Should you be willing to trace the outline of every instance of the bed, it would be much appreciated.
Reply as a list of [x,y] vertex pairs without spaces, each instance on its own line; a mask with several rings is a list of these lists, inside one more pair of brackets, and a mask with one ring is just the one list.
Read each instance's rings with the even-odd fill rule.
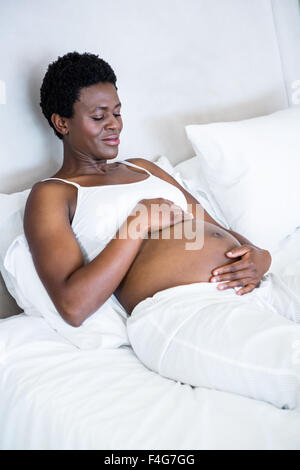
[[[21,213],[16,220],[4,220],[5,205],[16,213],[25,196],[23,189],[56,172],[61,161],[61,145],[51,133],[39,109],[39,87],[49,62],[71,50],[88,51],[103,55],[116,69],[126,123],[119,156],[154,158],[162,154],[157,163],[184,184],[212,216],[225,227],[230,226],[254,242],[252,229],[266,248],[266,233],[278,234],[277,245],[272,251],[272,271],[287,275],[300,274],[299,163],[299,117],[289,138],[290,120],[280,122],[279,131],[268,125],[261,134],[255,129],[246,144],[245,128],[225,129],[233,134],[229,146],[215,148],[208,136],[221,138],[214,127],[205,128],[205,124],[256,117],[299,104],[299,0],[258,0],[240,1],[202,0],[182,2],[152,0],[151,4],[130,0],[130,9],[125,1],[103,2],[92,0],[84,10],[81,2],[72,0],[45,2],[2,2],[0,35],[6,46],[2,54],[2,74],[0,82],[2,175],[0,182],[0,270],[3,275],[3,256],[11,241],[8,236],[9,231],[22,226]],[[234,394],[203,388],[196,388],[161,377],[143,366],[129,346],[80,349],[61,335],[42,317],[31,315],[27,305],[18,306],[8,291],[9,280],[0,276],[0,449],[129,449],[300,450],[300,413]],[[259,188],[260,176],[268,177],[269,191],[261,184],[259,202],[265,201],[260,219],[243,204],[241,213],[230,213],[235,201],[241,202],[242,189]],[[245,168],[239,165],[241,156],[249,150],[247,162],[254,162],[260,173],[251,170],[254,181],[244,181]],[[185,138],[183,125],[204,123],[199,135],[189,128],[192,146]],[[266,211],[272,211],[272,230],[262,231]],[[230,165],[219,168],[222,148],[230,159]],[[252,215],[254,219],[244,227],[243,214]],[[56,35],[45,34],[55,23]],[[278,223],[277,214],[285,216],[284,223]],[[258,135],[267,137],[263,144],[257,140]],[[108,19],[99,28],[99,17]],[[202,169],[196,165],[202,155]],[[285,197],[295,197],[287,205]],[[237,181],[250,184],[239,187]],[[287,158],[293,148],[293,157]]]
[[201,388],[194,389],[189,386],[160,377],[143,366],[128,347],[111,350],[80,352],[65,342],[40,319],[26,317],[22,314],[2,321],[0,338],[6,345],[6,357],[1,364],[0,387],[1,393],[0,414],[1,426],[0,449],[75,449],[170,449],[174,450],[203,449],[236,449],[300,450],[299,438],[300,420],[299,413],[279,409],[267,404],[235,395]]
[[[267,403],[225,392],[203,388],[196,388],[162,377],[148,369],[139,361],[130,346],[125,345],[115,348],[78,349],[59,334],[41,317],[29,316],[22,313],[0,320],[0,449],[87,449],[124,450],[128,449],[217,450],[300,450],[300,413],[293,410],[279,409]],[[286,237],[273,255],[272,271],[300,274],[300,227]],[[215,212],[205,194],[203,180],[199,191],[194,187],[196,156],[174,167],[164,155],[155,162],[172,174],[193,193],[204,206],[218,219],[222,215]]]

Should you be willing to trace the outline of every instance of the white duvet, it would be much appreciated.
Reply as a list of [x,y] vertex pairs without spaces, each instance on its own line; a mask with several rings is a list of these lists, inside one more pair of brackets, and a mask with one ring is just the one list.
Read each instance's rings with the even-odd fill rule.
[[300,413],[278,409],[266,403],[223,392],[187,386],[161,377],[143,366],[128,347],[112,350],[81,351],[66,343],[39,318],[26,317],[22,314],[1,322],[0,341],[4,343],[6,351],[0,366],[0,424],[0,449],[221,449],[300,449]]
[[[300,450],[300,415],[297,411],[281,410],[269,404],[229,393],[202,388],[194,388],[162,377],[143,366],[129,347],[112,350],[79,350],[65,341],[40,318],[28,317],[22,314],[0,321],[0,449],[178,449],[287,449]],[[281,251],[273,256],[273,268],[283,274],[300,273],[300,259],[299,252],[300,230],[283,244]]]
[[[66,341],[47,325],[42,318],[20,315],[0,321],[0,449],[170,449],[174,450],[193,449],[286,449],[300,450],[300,412],[280,409],[267,403],[233,394],[202,388],[194,388],[162,377],[146,368],[136,357],[131,348],[80,350]],[[300,273],[300,230],[282,245],[280,252],[274,255],[272,269],[283,274]]]

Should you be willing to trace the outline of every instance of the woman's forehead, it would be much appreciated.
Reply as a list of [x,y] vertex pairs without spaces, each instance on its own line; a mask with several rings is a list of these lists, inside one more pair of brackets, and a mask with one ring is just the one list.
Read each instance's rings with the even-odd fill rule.
[[106,108],[104,107],[114,108],[121,104],[115,86],[111,83],[101,83],[103,82],[83,88],[80,91],[79,100],[75,103],[79,109],[80,108],[92,111],[97,107]]

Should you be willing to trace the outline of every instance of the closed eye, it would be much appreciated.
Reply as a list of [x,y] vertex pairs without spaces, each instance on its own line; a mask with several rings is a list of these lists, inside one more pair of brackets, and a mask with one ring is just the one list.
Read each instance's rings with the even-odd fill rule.
[[[98,121],[102,120],[104,117],[103,115],[102,117],[96,118],[97,117],[92,117],[93,120]],[[115,117],[119,117],[122,115],[120,114],[114,114]]]

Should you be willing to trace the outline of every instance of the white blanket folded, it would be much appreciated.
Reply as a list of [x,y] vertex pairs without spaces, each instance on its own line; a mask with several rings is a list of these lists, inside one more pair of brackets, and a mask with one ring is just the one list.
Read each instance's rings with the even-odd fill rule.
[[218,283],[197,283],[173,287],[159,292],[138,304],[127,321],[128,334],[132,346],[137,356],[147,367],[168,378],[195,386],[199,386],[238,394],[271,403],[280,408],[296,409],[300,411],[300,277],[292,276],[283,278],[270,272],[262,280],[260,286],[250,293],[240,296],[236,295],[236,288],[222,291],[217,289]]

